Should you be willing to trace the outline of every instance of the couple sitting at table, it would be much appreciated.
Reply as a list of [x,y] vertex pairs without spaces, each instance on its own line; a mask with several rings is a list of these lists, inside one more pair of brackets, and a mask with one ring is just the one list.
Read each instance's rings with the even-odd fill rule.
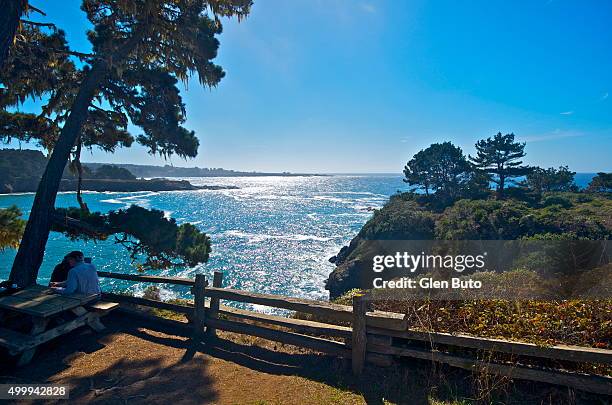
[[80,294],[91,295],[93,294],[100,295],[99,280],[95,266],[89,262],[86,262],[83,253],[79,251],[74,251],[66,255],[61,263],[55,267],[51,277],[51,281],[49,285],[53,290],[61,294]]

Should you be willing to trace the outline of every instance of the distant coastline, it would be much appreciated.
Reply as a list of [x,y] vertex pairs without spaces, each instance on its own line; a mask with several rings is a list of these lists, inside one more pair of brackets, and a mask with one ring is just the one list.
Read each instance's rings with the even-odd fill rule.
[[[181,180],[160,178],[154,179],[136,179],[132,180],[116,179],[84,179],[82,187],[84,191],[104,192],[130,192],[149,191],[153,192],[166,191],[210,190],[231,189],[239,188],[235,186],[212,186],[206,185],[200,186],[196,186],[185,180]],[[39,180],[38,178],[28,178],[26,179],[20,179],[12,184],[10,188],[5,187],[0,189],[0,194],[16,194],[36,192]],[[73,179],[62,179],[59,189],[60,192],[75,192],[77,185],[77,180]]]
[[[232,189],[239,188],[232,185],[192,185],[186,178],[219,177],[246,177],[279,176],[287,177],[302,176],[321,176],[316,174],[307,174],[284,172],[279,173],[261,172],[246,172],[214,168],[210,169],[197,167],[187,168],[183,167],[123,164],[82,163],[82,191],[106,192],[171,191]],[[48,159],[40,150],[0,149],[0,194],[10,194],[35,192],[45,169]],[[78,183],[76,172],[66,167],[59,188],[60,192],[76,191]]]
[[[170,177],[176,178],[193,177],[267,177],[272,176],[293,177],[316,176],[329,176],[326,174],[297,173],[285,172],[258,172],[254,171],[250,172],[219,168],[180,167],[167,165],[163,166],[114,163],[112,165],[129,170],[134,175],[141,178]],[[84,163],[83,165],[94,171],[107,164],[103,163]]]

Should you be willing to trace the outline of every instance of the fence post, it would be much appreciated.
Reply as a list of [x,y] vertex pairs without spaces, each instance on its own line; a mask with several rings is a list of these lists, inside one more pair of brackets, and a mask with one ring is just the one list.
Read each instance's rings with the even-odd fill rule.
[[204,332],[205,320],[205,295],[206,279],[203,274],[197,274],[195,277],[195,283],[193,291],[194,293],[194,339],[201,340]]
[[352,370],[354,375],[359,375],[362,373],[366,357],[366,342],[367,338],[366,331],[366,321],[367,301],[360,295],[353,296],[353,310],[352,333],[351,351],[352,359]]
[[[218,313],[220,305],[220,299],[218,298],[212,297],[210,303],[210,309],[208,317],[216,319],[218,318]],[[223,273],[221,272],[215,271],[213,277],[213,287],[221,288],[223,283],[222,281],[223,277]],[[206,335],[212,338],[216,337],[216,330],[214,327],[208,326],[206,330]]]

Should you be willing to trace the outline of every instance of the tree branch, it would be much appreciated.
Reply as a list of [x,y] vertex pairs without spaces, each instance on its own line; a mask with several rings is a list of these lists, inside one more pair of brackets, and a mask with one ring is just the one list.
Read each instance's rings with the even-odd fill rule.
[[43,47],[43,46],[25,41],[22,41],[22,43],[28,46],[36,47],[42,49],[46,49],[52,52],[57,53],[66,54],[78,57],[84,59],[101,59],[100,57],[93,54],[90,54],[73,51],[61,49]]
[[30,4],[28,4],[27,9],[30,10],[34,11],[44,16],[46,16],[46,13],[42,11],[42,10],[35,7]]
[[55,29],[57,28],[55,24],[51,23],[47,23],[37,22],[29,20],[21,19],[20,22],[23,23],[35,26],[46,27],[51,27]]

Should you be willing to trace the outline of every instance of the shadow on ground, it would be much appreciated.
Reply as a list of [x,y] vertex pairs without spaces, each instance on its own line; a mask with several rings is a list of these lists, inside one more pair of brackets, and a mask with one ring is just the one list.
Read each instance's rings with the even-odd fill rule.
[[[528,384],[519,385],[493,379],[489,380],[475,379],[468,373],[448,368],[434,367],[431,362],[412,361],[397,367],[386,368],[368,367],[360,378],[353,377],[347,361],[303,351],[280,351],[282,345],[271,343],[261,347],[245,340],[217,338],[204,344],[195,345],[186,333],[182,334],[163,325],[117,313],[106,318],[107,331],[97,334],[83,328],[43,346],[30,365],[17,369],[1,357],[0,383],[62,383],[71,385],[71,399],[76,402],[109,404],[116,403],[208,403],[227,402],[227,395],[220,400],[220,390],[224,389],[237,391],[272,381],[269,376],[298,376],[327,385],[339,393],[346,392],[357,394],[368,404],[397,403],[402,404],[455,403],[535,403],[539,404],[594,403],[590,397],[585,400],[560,387]],[[336,400],[332,397],[324,399],[328,403],[354,403],[340,396]],[[288,397],[281,403],[297,403],[297,398]],[[268,389],[281,393],[285,387],[277,386]],[[211,368],[216,373],[225,373],[233,375],[210,376]],[[496,394],[475,396],[474,392],[492,393]],[[239,370],[235,365],[245,367],[249,373]],[[231,363],[223,368],[223,361]],[[227,384],[220,389],[220,381]]]
[[[121,337],[127,336],[147,335],[139,332],[139,327],[149,327],[130,318],[125,318],[118,314],[105,318],[106,330],[100,334],[84,328],[74,331],[62,338],[49,342],[41,347],[30,364],[21,368],[15,368],[13,359],[9,359],[5,356],[0,359],[4,369],[0,374],[0,383],[53,383],[70,384],[70,402],[110,404],[139,403],[214,403],[217,395],[207,374],[207,361],[204,355],[197,356],[188,361],[183,360],[180,352],[175,355],[170,355],[165,350],[158,353],[149,351],[145,352],[134,345],[125,345]],[[162,340],[162,345],[166,343],[171,347],[185,347],[186,339],[177,338]]]

